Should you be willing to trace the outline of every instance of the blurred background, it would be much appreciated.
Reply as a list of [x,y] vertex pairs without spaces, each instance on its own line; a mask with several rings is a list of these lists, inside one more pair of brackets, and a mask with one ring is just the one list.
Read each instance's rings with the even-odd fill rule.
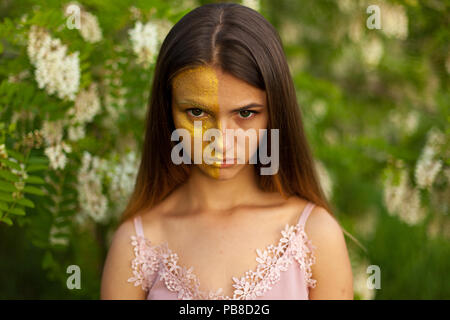
[[[77,2],[61,1],[1,0],[0,5],[0,299],[98,299],[103,265],[111,239],[134,183],[143,139],[146,105],[158,50],[167,32],[187,12],[210,1],[123,0],[119,1],[87,0]],[[450,183],[449,5],[448,1],[278,0],[255,0],[238,2],[261,12],[279,31],[292,73],[305,126],[324,188],[339,221],[349,234],[346,238],[352,264],[356,299],[450,299],[450,221],[449,217]],[[81,275],[80,289],[68,289],[68,267],[72,265],[80,266]],[[371,286],[373,270],[379,270],[378,287]]]

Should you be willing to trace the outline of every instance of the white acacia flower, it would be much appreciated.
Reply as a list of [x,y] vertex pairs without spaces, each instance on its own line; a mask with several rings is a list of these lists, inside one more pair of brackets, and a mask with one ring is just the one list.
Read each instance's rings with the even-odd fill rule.
[[74,100],[75,95],[78,90],[80,79],[79,53],[75,52],[71,54],[67,54],[67,46],[62,44],[60,40],[51,37],[47,31],[40,27],[33,25],[30,29],[28,36],[28,42],[27,51],[30,61],[35,67],[35,78],[40,89],[45,89],[49,95],[55,94],[62,99]]
[[420,188],[431,188],[432,185],[438,173],[442,167],[442,161],[439,159],[435,159],[435,154],[434,149],[428,146],[425,146],[420,157],[417,162],[415,170],[415,176],[416,182]]
[[242,3],[242,5],[246,6],[253,9],[254,10],[259,11],[260,9],[260,1],[258,0],[243,0]]
[[50,146],[45,149],[45,153],[49,159],[50,163],[50,167],[55,170],[60,169],[64,169],[67,162],[67,160],[66,153],[70,153],[71,151],[71,147],[64,142],[61,142],[54,145]]
[[389,37],[395,38],[403,40],[407,38],[408,34],[408,18],[405,11],[404,7],[400,5],[392,5],[385,3],[380,3],[381,27],[382,31]]
[[96,16],[86,11],[82,10],[80,14],[80,33],[84,40],[91,43],[95,43],[101,41],[102,37],[102,31],[99,25],[98,20]]
[[85,129],[84,125],[73,125],[68,128],[68,136],[69,140],[74,141],[80,140],[81,139],[85,137]]
[[445,138],[444,134],[437,129],[433,127],[427,134],[427,141],[417,162],[415,170],[415,177],[417,185],[421,188],[431,188],[432,185],[437,175],[443,166],[442,160],[438,159],[439,154],[441,149],[445,142]]
[[359,295],[362,300],[373,300],[375,296],[375,289],[370,289],[368,285],[368,279],[369,275],[367,272],[367,262],[357,266],[354,275],[355,273],[354,282],[354,291]]
[[[75,1],[71,1],[65,5],[63,10],[66,17],[70,18],[74,17],[74,14],[78,16],[79,20],[78,19],[79,25],[75,26],[79,31],[81,36],[84,40],[88,42],[93,43],[99,42],[102,38],[102,31],[99,24],[96,16],[85,10],[82,7],[79,3]],[[77,8],[75,12],[72,9]]]
[[68,110],[67,115],[71,117],[72,124],[78,123],[79,124],[84,124],[90,122],[92,122],[94,117],[101,111],[100,99],[98,94],[97,85],[96,83],[92,83],[87,90],[80,91],[75,100],[74,106]]
[[49,236],[49,240],[52,245],[56,245],[57,244],[65,246],[67,246],[69,242],[69,234],[70,232],[68,227],[59,227],[55,225],[52,225],[50,231]]
[[119,202],[126,199],[129,196],[133,189],[137,173],[139,161],[135,152],[131,151],[121,158],[120,162],[116,164],[111,162],[108,165],[108,170],[106,170],[106,175],[110,178],[109,191],[112,199],[115,199]]
[[103,171],[105,168],[105,161],[96,156],[92,156],[89,152],[85,151],[83,154],[82,163],[78,173],[78,199],[81,209],[81,215],[85,215],[89,216],[97,222],[104,222],[108,216],[106,215],[107,211],[108,203],[106,196],[102,193],[102,185]]
[[364,62],[364,63],[370,67],[374,67],[378,65],[383,55],[384,49],[383,44],[381,40],[375,37],[368,41],[363,43],[362,50],[362,54]]
[[318,100],[314,100],[311,106],[312,110],[314,114],[318,119],[323,118],[327,111],[327,106],[326,101],[325,101],[321,99],[316,99]]
[[137,62],[147,67],[154,62],[155,58],[157,54],[158,38],[158,29],[156,24],[150,21],[144,25],[141,21],[137,21],[133,29],[129,30],[129,34],[132,45],[133,50],[137,57]]
[[43,123],[41,131],[42,136],[43,136],[45,141],[48,145],[52,145],[57,144],[62,140],[63,136],[63,132],[64,120],[62,119],[58,119],[60,120],[52,121],[44,120]]
[[1,144],[0,147],[0,156],[1,158],[5,158],[5,160],[8,156],[7,150],[6,149],[5,144]]
[[418,126],[420,118],[420,114],[416,110],[412,110],[407,112],[397,109],[393,109],[389,111],[388,120],[392,122],[395,127],[406,134],[410,135],[414,133]]
[[319,175],[320,183],[322,187],[326,197],[329,198],[332,196],[333,186],[333,182],[330,175],[328,171],[322,162],[316,159],[315,163],[318,174]]
[[394,183],[394,172],[389,173],[384,183],[384,201],[389,214],[398,216],[402,220],[411,225],[419,224],[424,218],[426,213],[424,208],[422,207],[421,203],[419,190],[411,186],[407,170],[401,167],[399,174],[400,174],[398,185]]

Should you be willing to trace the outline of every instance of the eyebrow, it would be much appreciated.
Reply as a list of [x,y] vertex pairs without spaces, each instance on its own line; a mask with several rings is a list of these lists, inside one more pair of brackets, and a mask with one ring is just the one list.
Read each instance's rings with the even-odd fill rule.
[[[261,108],[265,107],[261,104],[254,102],[253,102],[243,106],[239,107],[232,110],[230,111],[234,112],[246,110],[252,108]],[[178,104],[186,104],[195,106],[206,109],[207,110],[211,110],[213,109],[209,107],[198,102],[191,100],[181,100],[183,101],[179,101]]]

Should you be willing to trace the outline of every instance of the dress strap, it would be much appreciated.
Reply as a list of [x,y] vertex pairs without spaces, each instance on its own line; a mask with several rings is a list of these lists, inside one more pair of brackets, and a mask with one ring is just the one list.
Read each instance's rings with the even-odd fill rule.
[[142,224],[141,216],[139,215],[134,218],[134,220],[135,230],[137,235],[143,237],[144,237],[144,234]]
[[298,224],[299,225],[304,226],[305,223],[310,214],[315,206],[315,204],[311,202],[308,202],[303,211],[299,219]]

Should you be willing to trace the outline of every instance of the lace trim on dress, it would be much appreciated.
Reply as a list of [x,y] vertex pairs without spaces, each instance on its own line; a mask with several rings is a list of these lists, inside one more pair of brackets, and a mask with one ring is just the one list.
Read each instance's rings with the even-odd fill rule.
[[135,258],[132,261],[132,268],[134,276],[128,279],[128,282],[134,282],[134,285],[137,286],[141,285],[143,290],[150,290],[150,284],[148,281],[148,276],[159,270],[159,261],[157,253],[151,245],[149,240],[144,237],[140,236],[136,236],[132,235],[131,238],[131,243],[134,249]]
[[311,241],[307,237],[302,224],[298,223],[294,226],[285,225],[285,229],[280,232],[282,236],[276,246],[270,245],[263,251],[256,249],[258,265],[255,270],[248,270],[242,278],[232,277],[235,289],[232,297],[222,295],[222,287],[216,291],[204,291],[200,289],[200,281],[193,271],[193,266],[188,269],[177,264],[179,259],[177,254],[171,251],[166,241],[159,245],[153,245],[145,236],[131,236],[135,254],[132,264],[134,277],[129,278],[127,282],[135,282],[135,286],[141,285],[144,290],[150,290],[149,276],[159,271],[160,278],[169,290],[177,293],[178,299],[187,300],[193,299],[200,300],[204,299],[217,300],[250,300],[262,295],[273,287],[280,279],[280,273],[287,270],[294,260],[298,262],[302,270],[307,287],[316,287],[316,280],[312,278],[311,266],[316,262]]

